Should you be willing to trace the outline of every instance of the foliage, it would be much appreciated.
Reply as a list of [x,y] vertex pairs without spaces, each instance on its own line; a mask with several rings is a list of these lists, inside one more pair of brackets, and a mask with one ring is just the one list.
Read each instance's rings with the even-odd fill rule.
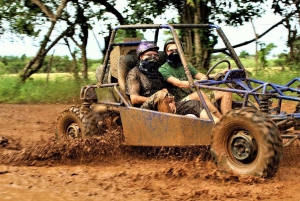
[[268,66],[268,63],[266,58],[270,53],[276,46],[272,43],[271,43],[267,45],[264,43],[260,43],[260,49],[258,53],[260,63],[261,67],[265,68],[266,67]]
[[242,58],[246,58],[250,56],[250,54],[246,51],[244,50],[240,52],[239,57]]
[[[48,20],[43,13],[41,13],[37,6],[29,0],[18,1],[14,1],[0,0],[0,29],[1,27],[0,33],[13,33],[22,35],[22,34],[35,37],[39,35],[40,29],[37,29],[34,27],[43,25]],[[5,26],[8,24],[10,26]]]
[[[3,74],[20,74],[23,68],[26,64],[31,58],[30,58],[25,55],[20,56],[22,57],[14,56],[0,56],[0,75]],[[72,72],[72,60],[67,56],[54,56],[52,60],[52,64],[51,66],[50,73],[53,73]],[[88,59],[88,63],[90,67],[91,65],[90,71],[95,71],[96,67],[100,65],[102,63],[102,59],[98,59],[94,60],[92,59]],[[47,70],[52,56],[46,56],[42,67],[39,72],[40,73],[47,73]],[[79,67],[81,64],[79,61],[78,63]]]
[[[250,21],[250,18],[254,16],[260,16],[264,11],[258,6],[262,4],[261,2],[251,1],[222,0],[220,1],[203,0],[202,3],[206,5],[206,7],[209,11],[207,16],[201,16],[201,18],[208,17],[210,22],[215,22],[219,24],[223,22],[229,25],[235,25],[233,26],[242,25],[246,20],[246,22]],[[133,14],[129,16],[131,22],[136,22],[147,23],[152,22],[153,17],[160,15],[166,11],[166,9],[172,7],[177,9],[179,16],[181,16],[186,13],[184,13],[185,6],[196,7],[196,3],[200,2],[197,0],[162,0],[158,1],[154,0],[128,0],[129,4],[128,3],[129,7],[133,10]],[[140,16],[144,16],[143,21],[139,21]],[[184,18],[182,17],[181,20]]]
[[19,82],[18,78],[9,76],[7,77],[2,77],[0,80],[0,103],[66,103],[79,102],[79,93],[80,89],[85,83],[78,82],[71,78],[67,79],[56,79],[51,81],[47,84],[44,79],[31,79],[27,81],[29,82],[23,83]]
[[[81,53],[81,58],[82,63],[78,65],[87,76],[88,62],[86,58],[86,47],[89,36],[89,31],[95,26],[96,22],[100,22],[104,30],[101,30],[104,40],[105,45],[104,52],[108,46],[108,35],[112,32],[112,27],[118,24],[152,23],[154,18],[166,12],[166,9],[177,9],[179,16],[178,22],[183,23],[213,23],[217,24],[224,23],[231,26],[238,26],[250,21],[252,19],[261,16],[265,11],[263,6],[268,0],[219,0],[221,1],[210,0],[128,0],[128,7],[116,10],[116,0],[91,0],[87,1],[77,0],[64,0],[60,1],[52,0],[22,0],[18,1],[6,0],[0,0],[0,33],[14,33],[21,37],[25,35],[32,37],[42,36],[43,39],[39,39],[41,46],[36,57],[29,61],[25,67],[23,79],[27,79],[31,74],[42,71],[45,72],[48,58],[44,62],[44,57],[50,49],[64,37],[67,37],[72,40],[74,44],[78,47]],[[205,70],[209,66],[210,56],[213,48],[217,41],[215,36],[207,31],[200,32],[192,30],[192,33],[185,35],[181,32],[181,37],[185,40],[190,48],[187,53],[191,61],[202,65]],[[295,51],[294,44],[297,28],[293,28],[296,23],[289,19],[297,20],[297,16],[290,15],[299,9],[299,1],[291,1],[271,0],[273,12],[283,17],[290,16],[285,22],[285,26],[289,29],[293,36],[289,36],[288,45]],[[70,63],[61,61],[63,65],[53,65],[54,72],[61,72],[60,67],[71,70],[78,69]],[[133,37],[141,37],[141,33],[129,32],[125,32],[118,36],[119,39],[129,34]],[[295,60],[297,55],[296,51],[295,54],[289,54],[291,60],[289,64],[294,65],[299,61]],[[46,37],[40,30],[46,27],[50,28]],[[19,68],[19,64],[15,64],[15,69],[8,69],[14,71]],[[2,73],[4,66],[0,64],[1,69],[0,73]],[[76,51],[70,49],[70,53]]]
[[[158,1],[150,0],[129,0],[129,7],[133,10],[133,14],[129,18],[139,20],[139,16],[149,16],[149,18],[145,18],[145,23],[151,21],[151,17],[155,17],[165,12],[166,8],[176,8],[180,17],[179,19],[179,23],[190,24],[219,24],[224,22],[228,25],[235,26],[241,25],[245,22],[249,22],[252,17],[260,17],[264,11],[260,5],[261,3],[241,1],[231,0],[212,1],[210,0],[170,0],[162,0]],[[207,70],[210,62],[210,58],[212,50],[217,43],[217,38],[213,33],[208,30],[203,29],[201,30],[192,30],[189,32],[182,32],[180,36],[188,48],[186,48],[187,58],[189,62],[196,66],[200,66]]]
[[139,31],[137,31],[133,33],[125,30],[119,30],[118,29],[117,34],[115,38],[115,41],[113,42],[123,42],[124,38],[133,38],[135,36],[137,38],[144,39],[144,34]]
[[268,71],[257,71],[254,73],[253,73],[251,77],[260,80],[267,81],[271,83],[281,84],[282,85],[286,84],[290,81],[296,77],[300,76],[299,75],[297,71],[285,70],[286,71],[280,70],[274,70],[272,69]]
[[[89,84],[96,80],[78,81],[71,77],[64,76],[60,77],[55,74],[50,75],[51,78],[47,84],[45,76],[36,76],[30,79],[24,83],[19,82],[18,76],[0,76],[0,103],[68,103],[68,104],[72,103],[76,104],[80,102],[79,97],[79,92],[82,86]],[[268,81],[272,83],[285,84],[292,79],[299,76],[297,71],[292,71],[287,69],[283,70],[270,68],[263,71],[252,71],[251,77],[254,78],[265,81]],[[105,87],[98,92],[98,98],[104,100],[109,96],[108,91]],[[250,59],[241,61],[248,67],[250,68],[252,66],[246,65],[251,63]],[[252,58],[253,68],[255,65]],[[222,65],[220,68],[223,69]]]
[[29,58],[26,57],[26,55],[22,55],[21,57],[15,56],[0,56],[0,62],[2,63],[0,66],[0,72],[3,72],[0,74],[11,73],[20,73],[20,70],[22,70],[24,66],[29,59]]

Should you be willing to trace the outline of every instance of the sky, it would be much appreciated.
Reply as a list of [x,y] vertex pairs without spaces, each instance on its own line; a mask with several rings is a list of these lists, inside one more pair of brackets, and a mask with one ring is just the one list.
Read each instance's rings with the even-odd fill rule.
[[[39,41],[26,37],[22,39],[15,38],[14,42],[0,38],[0,56],[6,56],[10,55],[15,56],[20,56],[24,54],[28,56],[33,56],[37,53]],[[232,27],[226,26],[221,24],[220,26],[232,45],[238,44],[252,39],[254,38],[254,32],[251,23],[246,23],[242,26],[236,27]],[[271,55],[276,55],[282,52],[287,49],[286,45],[287,31],[282,24],[278,26],[266,35],[258,40],[266,44],[273,43],[277,46],[271,53]],[[274,14],[269,10],[262,18],[254,20],[253,21],[255,25],[256,31],[259,35],[276,23],[282,19]],[[87,48],[87,54],[88,58],[93,59],[98,59],[102,58],[97,42],[92,32],[90,30],[89,36],[89,40]],[[167,20],[163,19],[164,17],[171,18],[176,18],[176,12],[173,10],[168,10],[162,18],[158,18],[154,19],[154,23],[159,24],[166,24]],[[55,51],[55,55],[69,55],[69,52],[66,46],[62,45],[56,45],[53,50],[48,53],[51,54]],[[249,45],[234,49],[238,53],[244,50],[251,54],[255,54],[255,44],[254,42]],[[97,34],[101,27],[99,23],[95,25],[94,32],[100,44],[103,44],[103,36],[98,34]],[[117,10],[126,7],[126,2],[123,0],[117,0]],[[220,48],[224,47],[223,43],[219,43],[215,48]],[[163,48],[163,41],[159,41],[160,50]]]

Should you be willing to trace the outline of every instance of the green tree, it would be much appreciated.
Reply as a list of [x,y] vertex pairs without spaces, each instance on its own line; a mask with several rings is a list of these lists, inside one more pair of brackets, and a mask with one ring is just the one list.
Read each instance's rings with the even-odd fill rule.
[[[115,0],[92,0],[88,1],[72,0],[64,0],[60,1],[50,0],[22,0],[17,2],[10,0],[0,0],[0,6],[1,10],[6,12],[0,13],[0,25],[9,22],[10,25],[8,31],[22,37],[22,34],[29,36],[37,37],[40,32],[39,27],[42,26],[48,26],[48,31],[44,36],[40,43],[40,48],[34,57],[25,65],[24,70],[21,76],[23,82],[34,73],[38,72],[43,66],[47,53],[62,39],[68,36],[80,50],[81,54],[82,68],[83,77],[87,79],[88,63],[86,54],[86,48],[89,36],[88,30],[93,28],[95,18],[103,21],[107,20],[105,26],[111,31],[111,23],[105,15],[106,13],[110,13],[115,16],[119,24],[124,24],[126,20],[119,11],[115,9]],[[107,45],[108,39],[106,36],[105,40]],[[5,32],[3,28],[1,32]]]
[[250,56],[250,54],[246,51],[244,50],[240,52],[239,57],[242,58],[246,58]]
[[214,53],[216,54],[212,54],[211,57],[212,60],[222,60],[227,58],[228,56],[226,54],[220,53]]
[[[129,17],[133,19],[139,19],[138,16],[145,15],[150,17],[145,18],[145,23],[150,22],[152,18],[164,13],[166,9],[171,7],[177,9],[180,23],[196,23],[209,24],[207,23],[219,24],[224,23],[231,26],[238,26],[242,25],[246,22],[250,22],[252,19],[259,18],[265,11],[264,6],[270,1],[264,0],[222,0],[218,1],[206,0],[162,0],[158,1],[150,0],[129,0],[129,5],[135,12]],[[202,66],[203,68],[207,69],[209,65],[209,61],[211,53],[223,52],[223,53],[228,54],[224,48],[218,49],[214,49],[216,42],[216,37],[210,33],[206,31],[201,32],[192,30],[181,36],[187,46],[186,51],[191,61],[198,66]],[[286,25],[289,22],[296,19],[299,21],[299,16],[300,12],[298,0],[288,1],[276,0],[272,0],[270,9],[272,9],[275,14],[282,16],[282,20],[272,26],[264,32],[253,39],[236,45],[233,47],[240,47],[251,43],[265,35],[280,24]]]
[[29,59],[25,56],[27,55],[23,55],[19,58],[18,56],[0,56],[0,61],[3,65],[1,66],[1,70],[3,73],[10,74],[17,74],[21,72],[24,66]]
[[[179,23],[183,23],[192,24],[196,23],[203,24],[210,24],[208,23],[219,24],[224,23],[231,26],[236,26],[241,25],[246,22],[250,22],[251,18],[260,17],[264,12],[262,5],[266,1],[228,0],[215,1],[207,0],[166,0],[157,1],[151,0],[129,0],[129,5],[134,12],[130,17],[134,22],[134,19],[138,19],[138,16],[143,15],[150,16],[144,19],[146,24],[152,18],[164,13],[166,9],[172,7],[177,9],[179,16]],[[186,45],[186,52],[191,62],[195,65],[208,69],[211,56],[212,53],[221,52],[228,54],[224,49],[218,49],[214,50],[214,47],[217,42],[217,37],[208,30],[198,31],[200,30],[192,30],[188,32],[181,33],[181,37]],[[240,45],[242,46],[248,44],[248,43]]]
[[268,62],[266,57],[270,55],[270,53],[273,49],[277,47],[277,46],[272,43],[271,43],[267,45],[264,43],[260,43],[259,46],[260,44],[260,49],[258,53],[259,57],[260,64],[263,69],[268,66]]

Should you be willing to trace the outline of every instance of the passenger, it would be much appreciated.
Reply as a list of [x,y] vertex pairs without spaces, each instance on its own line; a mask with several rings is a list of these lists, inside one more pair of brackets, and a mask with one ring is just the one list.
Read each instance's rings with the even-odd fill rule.
[[[200,101],[198,94],[190,89],[190,85],[186,76],[185,71],[178,53],[177,47],[173,39],[170,39],[165,42],[164,48],[164,52],[166,56],[166,61],[159,69],[159,71],[162,75],[164,79],[167,83],[167,88],[171,93],[175,95],[175,101],[197,100]],[[213,91],[215,100],[221,100],[220,108],[221,112],[218,109],[203,91],[201,91],[204,99],[211,113],[215,115],[216,117],[220,118],[221,114],[224,114],[232,109],[232,97],[231,93],[220,91]],[[194,79],[201,80],[208,80],[207,76],[202,73],[198,72],[192,65],[188,64],[191,74]]]
[[[130,70],[126,78],[126,92],[130,97],[131,102],[133,106],[141,107],[141,108],[185,115],[188,114],[192,114],[198,117],[201,110],[200,118],[209,118],[205,111],[201,107],[201,105],[199,101],[192,100],[177,102],[174,101],[174,96],[171,95],[165,87],[165,83],[162,76],[158,71],[159,65],[158,58],[159,60],[158,48],[154,43],[150,42],[141,42],[137,49],[137,56],[139,61],[137,66]],[[215,122],[220,120],[214,116],[213,116]]]

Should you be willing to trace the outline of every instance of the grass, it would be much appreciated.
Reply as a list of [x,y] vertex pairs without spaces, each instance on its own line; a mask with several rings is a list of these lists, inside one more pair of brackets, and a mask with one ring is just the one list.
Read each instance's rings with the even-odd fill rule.
[[42,79],[27,80],[26,83],[21,83],[17,77],[3,77],[0,81],[0,103],[62,103],[79,102],[79,94],[82,84],[75,81],[71,81],[68,79],[59,79],[51,80],[48,84]]
[[[35,74],[29,79],[24,83],[19,82],[18,76],[14,75],[6,76],[1,76],[0,81],[0,103],[32,103],[36,104],[41,103],[64,103],[69,104],[73,103],[76,104],[81,102],[80,97],[80,93],[81,87],[90,84],[96,83],[96,79],[92,79],[87,81],[78,81],[74,80],[72,76],[68,74],[50,74],[50,78],[48,83],[46,83],[46,74]],[[287,70],[283,71],[278,68],[266,68],[266,69],[257,71],[246,69],[249,71],[250,77],[268,82],[280,84],[285,84],[292,79],[296,77],[300,77],[299,72]],[[109,95],[108,88],[104,89],[100,88],[102,89],[97,89],[98,99],[105,100]],[[95,73],[91,73],[88,78],[93,78]],[[298,81],[295,85],[300,83]]]

